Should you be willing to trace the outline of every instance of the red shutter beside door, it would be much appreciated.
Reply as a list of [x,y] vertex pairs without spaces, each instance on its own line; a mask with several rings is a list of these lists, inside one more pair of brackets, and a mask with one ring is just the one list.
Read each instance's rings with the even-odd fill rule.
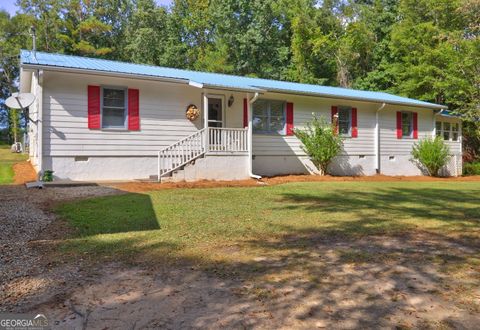
[[89,85],[88,88],[88,129],[100,129],[101,124],[100,107],[100,86],[93,86]]
[[286,134],[287,136],[291,136],[294,135],[294,130],[293,132],[294,124],[294,113],[293,115],[294,108],[293,103],[291,103],[287,102],[286,107]]
[[413,114],[413,137],[414,139],[418,139],[418,115],[415,111]]
[[351,112],[352,118],[351,117],[352,128],[352,138],[357,138],[358,136],[357,119],[357,108],[352,108],[352,114]]
[[244,128],[248,127],[248,102],[247,98],[244,98],[243,101],[243,122]]
[[397,139],[402,139],[403,134],[402,131],[402,112],[397,112],[396,118],[397,116],[396,123],[396,127]]
[[335,133],[338,133],[338,117],[336,122],[335,116],[338,114],[338,107],[336,106],[332,106],[331,109],[331,121],[332,125],[335,124]]
[[140,130],[139,105],[139,90],[137,89],[128,89],[128,130]]

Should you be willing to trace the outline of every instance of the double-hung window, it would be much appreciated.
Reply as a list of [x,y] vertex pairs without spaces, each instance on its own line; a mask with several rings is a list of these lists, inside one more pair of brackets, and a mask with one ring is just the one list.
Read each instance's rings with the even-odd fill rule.
[[127,97],[126,93],[127,89],[123,88],[105,87],[102,90],[102,128],[126,128],[127,124]]
[[339,106],[338,109],[338,131],[341,136],[351,137],[352,133],[352,109],[351,107],[343,106]]
[[286,111],[286,103],[282,101],[272,100],[257,100],[253,105],[253,133],[268,134],[278,134],[285,135]]
[[412,137],[413,133],[413,113],[411,112],[402,112],[402,137]]

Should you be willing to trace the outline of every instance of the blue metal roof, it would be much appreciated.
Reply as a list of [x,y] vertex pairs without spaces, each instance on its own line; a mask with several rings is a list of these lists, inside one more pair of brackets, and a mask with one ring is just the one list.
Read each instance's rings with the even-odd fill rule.
[[289,82],[220,74],[177,69],[107,60],[60,54],[37,52],[35,58],[31,51],[21,50],[21,66],[34,66],[86,70],[129,75],[137,75],[160,78],[176,79],[204,85],[212,88],[233,89],[249,91],[289,93],[293,94],[345,99],[403,105],[436,109],[446,108],[445,106],[394,95],[382,92],[365,91],[343,88]]

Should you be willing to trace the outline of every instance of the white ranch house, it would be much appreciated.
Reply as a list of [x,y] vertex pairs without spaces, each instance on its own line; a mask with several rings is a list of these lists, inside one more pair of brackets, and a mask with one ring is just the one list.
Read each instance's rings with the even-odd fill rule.
[[[421,138],[439,135],[449,142],[452,155],[451,161],[444,171],[446,175],[460,175],[462,166],[461,127],[459,119],[446,114],[444,106],[379,92],[373,92],[174,69],[49,53],[21,51],[20,92],[32,92],[37,98],[29,110],[31,119],[28,130],[31,161],[37,171],[53,170],[55,178],[74,180],[128,180],[137,179],[188,180],[233,180],[253,177],[316,172],[315,168],[301,148],[300,141],[293,135],[292,128],[300,128],[312,118],[312,113],[330,118],[337,115],[339,133],[345,137],[343,150],[331,166],[330,172],[335,175],[422,175],[422,171],[412,162],[410,153],[414,142]],[[194,120],[187,118],[186,111],[191,104],[200,110],[198,118]]]

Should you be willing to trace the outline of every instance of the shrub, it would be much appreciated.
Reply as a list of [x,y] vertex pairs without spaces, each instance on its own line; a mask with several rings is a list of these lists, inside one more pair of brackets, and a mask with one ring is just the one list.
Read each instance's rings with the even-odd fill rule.
[[464,163],[463,170],[463,174],[466,175],[480,175],[480,162],[472,162],[470,163]]
[[302,148],[312,161],[315,166],[319,169],[322,175],[327,174],[327,168],[335,156],[339,154],[341,150],[343,142],[341,137],[335,132],[335,128],[322,117],[318,118],[314,115],[312,120],[306,124],[305,129],[295,129],[294,132],[295,136],[303,143]]
[[413,148],[411,153],[415,161],[419,162],[426,170],[430,176],[438,176],[441,168],[446,165],[450,157],[450,152],[449,147],[445,143],[441,137],[436,137],[434,138],[426,138],[414,144]]

